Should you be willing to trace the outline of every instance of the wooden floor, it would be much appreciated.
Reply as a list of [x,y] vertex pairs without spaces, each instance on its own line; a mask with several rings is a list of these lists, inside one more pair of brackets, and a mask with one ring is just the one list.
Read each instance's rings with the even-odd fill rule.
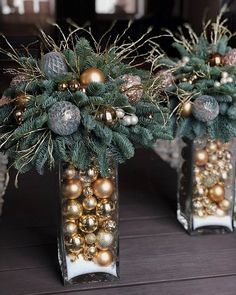
[[20,188],[16,190],[13,185],[14,172],[6,196],[6,201],[0,227],[0,295],[49,294],[113,295],[119,294],[126,295],[173,295],[221,295],[236,294],[236,234],[219,235],[188,236],[177,222],[175,216],[176,174],[152,152],[139,151],[136,157],[120,168],[120,270],[121,276],[119,281],[113,283],[97,284],[83,284],[72,287],[63,287],[57,260],[56,233],[56,225],[57,221],[56,212],[58,198],[57,173],[49,173],[42,177],[35,174],[28,174],[21,177],[19,181]]

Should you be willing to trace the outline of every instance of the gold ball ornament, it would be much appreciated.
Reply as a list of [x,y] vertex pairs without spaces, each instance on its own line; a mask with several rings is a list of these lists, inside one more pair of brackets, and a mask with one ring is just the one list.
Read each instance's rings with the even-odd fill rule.
[[110,265],[111,263],[112,265],[113,259],[113,255],[111,251],[107,250],[101,250],[101,252],[100,250],[96,256],[95,261],[95,262],[101,266],[106,267]]
[[66,91],[68,88],[68,83],[62,82],[58,84],[58,91]]
[[15,105],[21,108],[25,107],[27,103],[31,98],[31,96],[26,94],[21,94],[16,97]]
[[80,84],[84,87],[88,86],[90,83],[95,82],[100,83],[104,83],[105,81],[105,77],[103,73],[100,69],[96,68],[88,68],[81,74],[80,79]]
[[222,200],[220,203],[219,201],[219,206],[222,210],[226,211],[230,209],[231,205],[231,202],[229,200],[226,199]]
[[217,151],[218,147],[216,141],[211,141],[207,144],[206,149],[208,153],[213,153]]
[[21,124],[23,119],[22,120],[22,116],[24,112],[24,110],[22,109],[16,109],[13,114],[15,120],[18,125],[19,125]]
[[97,205],[96,210],[96,214],[100,217],[111,217],[111,216],[113,213],[115,209],[115,203],[111,201],[104,199],[102,200],[100,200]]
[[223,65],[223,57],[222,55],[218,53],[215,53],[211,55],[209,59],[210,66],[219,66]]
[[75,178],[75,177],[77,173],[76,168],[72,165],[68,165],[64,171],[63,174],[63,178],[66,179],[71,179]]
[[191,116],[192,112],[192,103],[189,101],[185,102],[181,105],[180,113],[182,117],[186,118],[190,116]]
[[200,217],[205,217],[207,214],[205,210],[206,209],[199,209],[194,212]]
[[74,180],[69,180],[62,184],[62,192],[63,196],[68,198],[71,199],[75,199],[79,197],[81,195],[82,191],[82,185],[81,181],[77,179],[72,179]]
[[215,185],[211,188],[209,190],[208,197],[213,201],[217,203],[218,203],[224,200],[225,190],[224,191],[224,186],[220,184],[217,184]]
[[71,219],[79,219],[79,218],[83,213],[83,208],[81,204],[76,200],[66,200],[63,204],[62,209],[63,215],[68,218]]
[[79,177],[81,181],[87,183],[94,182],[97,178],[99,174],[99,172],[97,168],[97,167],[93,166],[95,167],[91,167],[86,171],[81,170],[79,174]]
[[114,241],[114,236],[111,232],[107,232],[103,230],[100,230],[97,234],[97,238],[96,245],[99,249],[103,250],[107,250],[110,246],[111,247]]
[[80,218],[79,223],[79,227],[81,231],[87,233],[91,233],[97,230],[98,226],[98,220],[96,216],[97,215],[84,215]]
[[84,238],[79,234],[75,234],[71,236],[66,236],[65,239],[65,244],[69,249],[70,252],[74,252],[81,251],[83,249],[84,245]]
[[207,163],[208,159],[208,153],[204,150],[200,150],[196,152],[195,158],[195,162],[197,166],[203,166]]
[[77,80],[74,80],[70,81],[68,86],[69,86],[70,91],[75,92],[80,89],[80,85],[78,81]]
[[99,178],[93,183],[93,187],[94,193],[96,196],[97,197],[103,199],[109,198],[113,193],[115,189],[115,188],[114,184],[112,180],[108,178]]
[[86,197],[83,201],[83,206],[85,210],[91,210],[95,209],[97,205],[97,201],[96,197],[92,196],[90,196]]
[[116,109],[110,106],[101,106],[97,111],[96,115],[96,119],[100,121],[109,126],[113,126],[114,125],[118,122],[118,118],[117,114]]
[[86,234],[85,237],[85,242],[90,245],[93,244],[95,244],[96,240],[96,235],[93,233],[88,233],[90,234]]
[[95,193],[94,192],[92,188],[93,187],[87,186],[85,187],[84,187],[83,191],[83,195],[86,197],[91,196]]
[[77,233],[78,228],[76,222],[77,221],[71,220],[67,220],[64,224],[64,225],[63,229],[65,234],[68,235],[72,235]]
[[210,202],[205,208],[206,213],[210,215],[215,215],[216,212],[218,208],[216,204],[217,203]]

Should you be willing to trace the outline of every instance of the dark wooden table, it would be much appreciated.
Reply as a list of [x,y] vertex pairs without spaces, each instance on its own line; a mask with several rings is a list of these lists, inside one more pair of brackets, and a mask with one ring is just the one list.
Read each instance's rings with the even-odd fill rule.
[[176,174],[151,151],[145,151],[139,150],[135,157],[120,168],[120,268],[121,276],[119,281],[113,283],[97,284],[83,284],[72,287],[63,287],[57,260],[56,231],[57,218],[56,211],[58,196],[58,179],[56,173],[48,173],[42,177],[32,173],[21,176],[19,180],[20,189],[16,190],[13,185],[14,173],[6,195],[6,201],[0,227],[0,295],[47,294],[122,295],[130,294],[141,295],[190,295],[221,295],[236,294],[236,234],[221,235],[189,236],[178,223],[175,216],[176,198]]

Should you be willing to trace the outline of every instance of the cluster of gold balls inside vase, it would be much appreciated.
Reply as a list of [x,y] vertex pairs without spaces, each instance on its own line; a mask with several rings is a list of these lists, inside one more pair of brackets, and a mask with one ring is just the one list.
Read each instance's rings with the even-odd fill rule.
[[218,140],[207,140],[206,143],[195,150],[194,165],[194,179],[193,202],[192,204],[194,212],[196,215],[203,218],[209,216],[223,217],[226,216],[233,205],[230,193],[230,188],[233,175],[232,157],[230,150],[230,143],[223,143]]
[[77,261],[81,257],[87,261],[92,261],[100,266],[105,267],[109,266],[116,261],[117,243],[117,201],[116,178],[116,168],[109,168],[110,173],[108,177],[101,177],[99,170],[96,165],[92,165],[87,171],[78,170],[73,165],[67,165],[63,168],[62,175],[62,198],[63,230],[66,253],[70,258],[72,262]]

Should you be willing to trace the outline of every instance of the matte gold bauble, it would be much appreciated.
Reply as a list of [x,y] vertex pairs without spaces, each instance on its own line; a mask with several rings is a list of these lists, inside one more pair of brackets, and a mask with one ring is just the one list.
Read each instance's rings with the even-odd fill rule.
[[83,254],[84,255],[84,259],[86,260],[90,260],[95,259],[98,252],[98,251],[97,247],[93,245],[88,245],[90,246],[85,247]]
[[103,230],[100,230],[97,234],[97,238],[96,245],[99,249],[103,250],[107,250],[110,246],[111,247],[114,241],[114,236],[111,232],[107,232]]
[[76,179],[71,179],[73,180],[69,180],[64,183],[63,182],[62,188],[62,192],[64,197],[66,197],[70,199],[75,199],[79,197],[81,195],[82,191],[82,184],[80,180]]
[[81,231],[86,233],[90,233],[95,232],[98,226],[98,220],[96,216],[97,215],[84,215],[80,218],[79,223],[79,227]]
[[93,187],[94,193],[97,197],[102,199],[105,198],[109,198],[113,193],[115,189],[114,183],[108,178],[99,178],[93,183]]
[[102,71],[97,68],[88,68],[81,74],[80,79],[80,83],[82,86],[86,86],[91,83],[94,82],[100,83],[104,83],[105,81],[105,77]]
[[83,249],[84,243],[84,238],[79,234],[75,234],[71,236],[66,236],[65,239],[65,244],[68,248],[70,252],[74,252],[81,251]]
[[96,197],[92,196],[90,196],[86,197],[83,201],[83,205],[84,209],[88,210],[92,210],[96,208],[97,204],[97,200]]
[[66,91],[68,88],[68,83],[62,82],[58,84],[58,91]]
[[214,185],[211,189],[210,187],[208,195],[211,200],[218,203],[224,200],[224,196],[225,192],[224,190],[224,186],[220,184],[218,184]]
[[203,166],[207,163],[208,159],[208,153],[204,150],[200,150],[196,152],[195,158],[195,162],[197,166]]
[[107,250],[102,250],[98,252],[95,259],[95,262],[101,266],[106,267],[110,265],[113,261],[113,255],[111,251]]
[[187,117],[191,116],[192,112],[192,103],[189,101],[185,102],[184,102],[181,107],[180,112],[181,116],[186,118]]
[[81,204],[76,200],[66,200],[63,204],[62,209],[63,215],[68,218],[75,219],[79,219],[83,212],[83,208]]
[[72,235],[77,233],[78,228],[76,222],[76,221],[71,220],[67,220],[64,224],[64,233],[67,235]]
[[16,109],[13,114],[15,120],[18,125],[20,125],[22,122],[22,116],[24,112],[24,110],[22,109]]
[[113,201],[109,201],[105,199],[101,200],[100,200],[97,205],[96,210],[96,214],[100,217],[110,217],[114,211],[115,209],[115,203]]
[[96,113],[96,119],[100,121],[109,126],[111,126],[115,125],[118,121],[118,119],[116,109],[110,106],[100,106]]
[[21,108],[24,108],[29,100],[31,99],[31,96],[26,94],[21,94],[17,96],[16,99],[15,103],[16,105],[17,106]]
[[77,173],[76,168],[72,165],[68,165],[68,167],[64,170],[63,174],[63,178],[66,179],[71,179],[75,178],[75,177]]
[[85,197],[92,196],[94,193],[92,188],[93,187],[87,186],[86,187],[85,186],[83,190],[83,194]]
[[231,202],[229,200],[225,199],[223,200],[219,203],[219,207],[223,210],[225,211],[229,210],[231,206]]
[[90,234],[86,234],[85,237],[85,242],[88,244],[95,244],[96,240],[96,235],[93,233],[88,233]]
[[73,80],[69,82],[69,87],[70,91],[74,92],[78,90],[79,90],[80,86],[79,82],[77,80]]
[[96,166],[92,166],[94,167],[91,167],[86,171],[81,170],[79,174],[79,177],[81,181],[87,183],[94,182],[97,178],[99,174],[98,168]]
[[221,66],[223,63],[223,56],[221,54],[217,53],[213,54],[212,54],[209,59],[209,62],[211,66]]

